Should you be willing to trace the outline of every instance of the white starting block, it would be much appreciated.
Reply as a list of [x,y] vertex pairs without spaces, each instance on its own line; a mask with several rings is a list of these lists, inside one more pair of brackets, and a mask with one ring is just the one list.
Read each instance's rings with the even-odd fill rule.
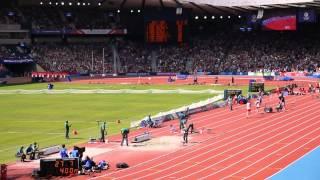
[[145,132],[145,133],[134,137],[134,141],[133,139],[132,143],[138,143],[150,140],[151,138],[151,134],[149,132]]

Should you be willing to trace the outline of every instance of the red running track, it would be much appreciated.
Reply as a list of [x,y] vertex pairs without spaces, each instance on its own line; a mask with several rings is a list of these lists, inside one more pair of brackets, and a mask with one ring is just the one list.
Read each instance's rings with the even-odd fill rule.
[[[314,148],[320,145],[320,115],[318,107],[320,104],[319,100],[311,96],[302,96],[288,97],[288,106],[286,112],[266,114],[261,114],[253,113],[250,118],[245,118],[245,108],[239,105],[236,110],[232,111],[225,109],[219,109],[195,115],[191,118],[197,127],[201,127],[212,128],[215,134],[211,136],[207,135],[190,135],[194,137],[191,144],[175,151],[162,154],[157,157],[144,157],[142,152],[140,156],[134,157],[137,163],[128,169],[117,171],[112,171],[104,175],[94,177],[103,179],[107,178],[122,179],[208,179],[240,179],[244,178],[253,179],[264,179],[275,173]],[[159,136],[169,133],[158,128],[154,135]],[[277,102],[275,96],[269,101]]]
[[[178,79],[174,82],[168,83],[168,76],[152,76],[150,77],[131,77],[109,78],[101,78],[97,79],[97,78],[82,79],[78,80],[76,79],[72,81],[72,83],[89,84],[128,84],[137,85],[141,84],[152,85],[189,85],[193,84],[193,77],[189,75],[187,79]],[[279,86],[283,86],[294,83],[293,81],[265,81],[262,77],[256,76],[234,76],[234,85],[248,85],[250,79],[254,79],[258,82],[263,82],[267,85]],[[218,85],[230,85],[232,76],[210,76],[204,75],[202,76],[198,76],[198,83],[204,85],[213,85],[215,82],[215,77],[218,77]],[[312,79],[303,77],[297,77],[294,82],[300,86],[306,86],[310,82],[316,82],[316,79]]]

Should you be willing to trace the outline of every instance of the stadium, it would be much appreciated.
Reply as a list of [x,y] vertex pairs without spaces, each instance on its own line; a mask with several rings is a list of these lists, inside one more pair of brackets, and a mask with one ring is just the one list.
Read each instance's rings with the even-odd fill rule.
[[211,179],[297,179],[320,180],[319,166],[320,152],[320,56],[319,13],[320,1],[313,0],[130,0],[0,0],[0,179]]

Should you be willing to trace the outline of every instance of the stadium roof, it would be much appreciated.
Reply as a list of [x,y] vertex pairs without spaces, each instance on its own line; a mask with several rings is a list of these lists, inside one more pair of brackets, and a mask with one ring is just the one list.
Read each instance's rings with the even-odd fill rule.
[[200,4],[209,4],[215,6],[256,6],[265,5],[280,4],[287,5],[285,4],[296,3],[304,3],[313,2],[313,0],[183,0],[187,2],[192,2]]
[[[77,2],[83,3],[87,3],[86,6],[100,6],[101,8],[112,9],[142,9],[149,7],[158,7],[162,8],[169,7],[179,7],[192,9],[194,13],[200,14],[225,15],[237,15],[252,12],[256,12],[260,8],[266,9],[279,8],[293,8],[297,7],[306,8],[310,7],[313,8],[320,9],[320,0],[58,0],[52,0],[52,4],[53,3],[60,2],[64,2],[65,6],[70,6],[67,4],[72,3],[72,6],[77,6]],[[51,0],[19,0],[20,4],[31,4],[33,5],[42,3],[43,5],[47,5]]]

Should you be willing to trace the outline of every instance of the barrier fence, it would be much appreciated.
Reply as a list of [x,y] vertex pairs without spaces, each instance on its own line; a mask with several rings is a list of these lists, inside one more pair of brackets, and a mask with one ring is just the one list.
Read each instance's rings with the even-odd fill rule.
[[[191,104],[192,105],[185,106],[165,112],[161,112],[151,117],[152,120],[158,124],[160,124],[166,121],[169,121],[178,118],[177,113],[181,112],[185,112],[188,107],[189,109],[189,114],[193,114],[206,111],[224,106],[225,104],[225,102],[220,100],[223,100],[224,96],[223,94],[220,94],[212,98],[210,98],[206,100]],[[149,117],[146,117],[142,119],[137,121],[131,122],[131,128],[138,127],[144,122],[142,121],[147,121],[147,118]]]

